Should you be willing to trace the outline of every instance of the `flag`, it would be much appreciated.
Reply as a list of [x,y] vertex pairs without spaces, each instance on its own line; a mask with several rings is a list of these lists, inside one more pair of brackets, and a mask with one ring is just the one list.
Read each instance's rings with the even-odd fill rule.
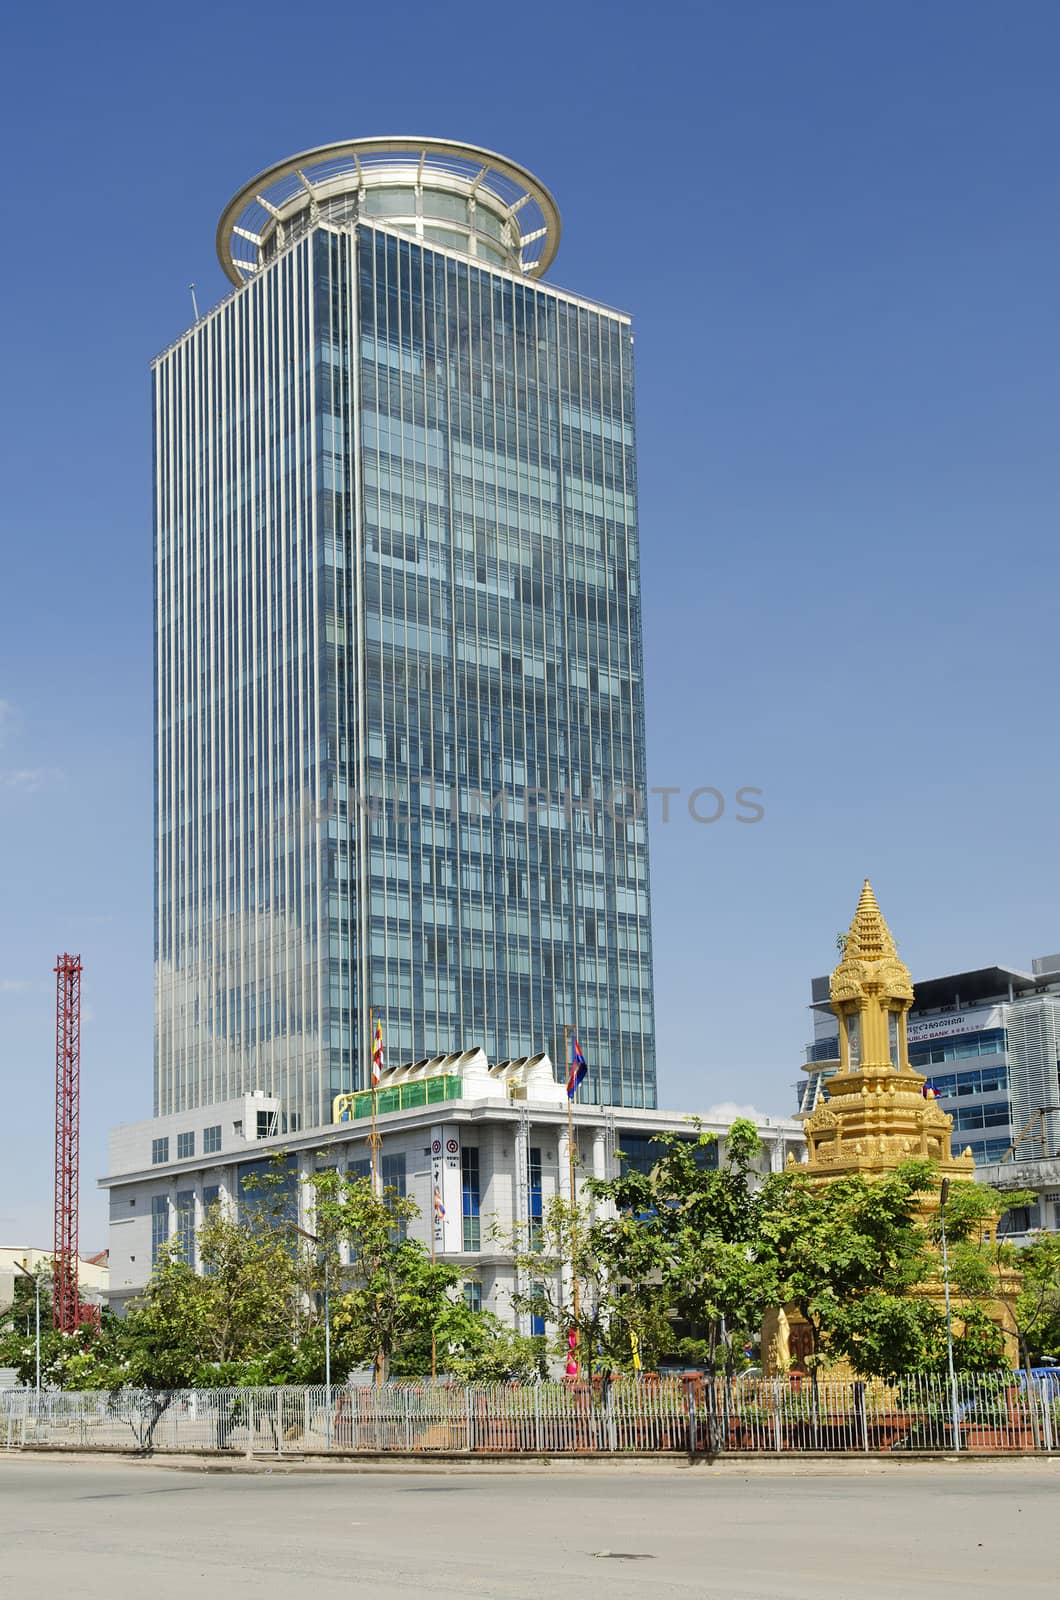
[[384,1060],[384,1050],[382,1020],[377,1018],[373,1042],[371,1082],[373,1088],[377,1086],[382,1076]]
[[437,1185],[434,1189],[434,1210],[435,1216],[439,1221],[444,1219],[446,1215],[446,1211]]
[[573,1099],[579,1087],[587,1074],[587,1065],[580,1048],[576,1034],[572,1034],[571,1038],[569,1070],[566,1088],[568,1098]]

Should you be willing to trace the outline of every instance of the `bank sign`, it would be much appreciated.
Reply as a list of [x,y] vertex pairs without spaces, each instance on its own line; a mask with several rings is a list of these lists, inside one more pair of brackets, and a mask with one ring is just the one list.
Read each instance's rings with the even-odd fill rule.
[[1002,1027],[1002,1010],[1000,1005],[916,1020],[908,1021],[908,1041],[910,1046],[945,1038],[998,1028]]

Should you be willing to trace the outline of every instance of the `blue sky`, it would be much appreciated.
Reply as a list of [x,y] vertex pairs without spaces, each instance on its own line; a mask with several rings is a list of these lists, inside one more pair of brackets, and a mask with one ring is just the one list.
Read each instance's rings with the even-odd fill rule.
[[[1060,347],[1057,61],[1060,11],[1041,0],[839,0],[638,6],[338,5],[79,6],[42,2],[6,22],[2,389],[0,393],[0,1082],[5,1110],[0,1242],[46,1244],[51,1234],[54,955],[69,947],[85,958],[82,1246],[105,1244],[104,1207],[94,1188],[111,1124],[150,1114],[152,1000],[150,358],[190,321],[189,281],[205,308],[227,289],[212,251],[215,222],[228,197],[262,166],[319,142],[375,133],[426,133],[482,143],[525,163],[555,191],[565,223],[553,280],[635,314],[651,784],[721,790],[729,804],[715,825],[695,825],[678,799],[666,826],[653,799],[652,852],[661,1101],[688,1109],[731,1101],[787,1112],[805,1038],[808,977],[826,968],[867,873],[916,975],[1060,950],[1055,833],[1059,760],[1055,718]],[[760,787],[766,816],[752,827],[733,820],[738,787]]]

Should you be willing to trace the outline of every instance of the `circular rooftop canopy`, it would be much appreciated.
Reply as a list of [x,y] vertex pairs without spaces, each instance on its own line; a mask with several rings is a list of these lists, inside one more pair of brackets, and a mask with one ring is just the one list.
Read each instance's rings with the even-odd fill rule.
[[218,225],[216,243],[222,267],[232,283],[244,284],[280,250],[318,222],[347,223],[361,218],[405,230],[425,242],[438,244],[529,277],[540,277],[554,259],[560,240],[560,215],[552,195],[527,170],[501,156],[474,146],[435,139],[375,137],[321,146],[274,165],[249,182],[226,207]]

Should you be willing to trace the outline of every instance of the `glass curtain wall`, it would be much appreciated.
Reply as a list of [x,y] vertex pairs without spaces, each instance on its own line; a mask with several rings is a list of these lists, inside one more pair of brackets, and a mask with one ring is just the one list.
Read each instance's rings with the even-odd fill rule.
[[492,1060],[547,1049],[562,1072],[564,1026],[576,1025],[591,1070],[583,1099],[654,1106],[655,1088],[631,333],[627,319],[362,224],[355,231],[318,228],[289,248],[160,358],[154,372],[156,459],[156,1115],[229,1099],[253,1088],[281,1097],[290,1129],[327,1122],[334,1093],[366,1085],[371,1009],[383,1015],[389,1063],[481,1044]]
[[585,1099],[653,1106],[655,1096],[631,337],[627,321],[374,230],[359,230],[358,364],[364,596],[364,730],[359,797],[364,999],[385,1017],[392,1060],[481,1044],[492,1060],[546,1049],[562,1064],[564,1025],[576,1025],[591,1069]]
[[215,311],[157,361],[154,368],[156,577],[156,987],[155,1114],[218,1102],[258,1087],[282,1097],[290,1128],[325,1120],[348,1040],[349,984],[341,980],[342,911],[337,890],[342,850],[334,808],[336,725],[333,664],[343,623],[335,535],[316,514],[321,444],[314,337],[315,243],[308,237]]

